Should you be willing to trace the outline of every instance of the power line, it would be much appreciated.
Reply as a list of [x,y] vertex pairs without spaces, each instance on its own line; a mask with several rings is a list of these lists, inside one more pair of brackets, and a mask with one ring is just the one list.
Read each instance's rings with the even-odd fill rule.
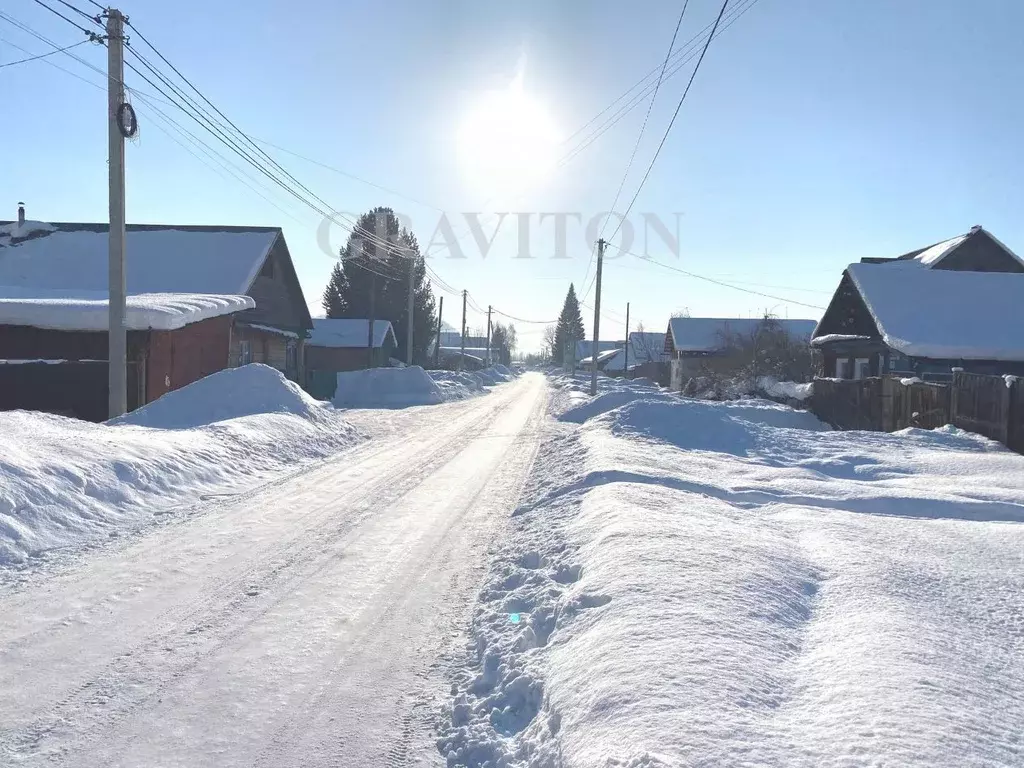
[[[641,103],[653,88],[653,83],[645,87],[584,139],[559,162],[560,167],[570,162],[585,150]],[[695,46],[687,54],[687,48],[696,41],[703,39],[704,34],[713,24],[713,22],[681,48],[675,57],[676,61],[666,75],[666,79],[673,77],[696,55],[697,48]],[[714,37],[719,37],[755,5],[759,0],[750,0],[746,6],[737,6],[727,14],[728,18]],[[658,69],[656,68],[639,82],[612,103],[602,114],[624,98],[638,86],[643,84]]]
[[[667,68],[672,55],[680,28],[688,6],[689,0],[684,0],[673,34],[656,82],[646,113],[613,200],[608,210],[614,211],[624,187],[644,134]],[[594,260],[595,249],[592,249],[583,281],[585,286]],[[599,239],[603,238],[608,222],[607,216],[601,227]]]
[[37,60],[59,53],[66,51],[88,42],[90,40],[82,40],[74,44],[45,53],[32,56],[11,62],[0,64],[0,68],[2,68]]
[[622,249],[618,246],[609,243],[607,244],[625,254],[632,255],[645,261],[690,277],[735,290],[746,293],[819,310],[824,310],[824,307],[776,295],[769,294],[740,287],[737,285],[722,281],[675,267],[636,253]]
[[538,320],[526,319],[514,316],[504,312],[492,306],[492,311],[496,314],[521,323],[546,325],[557,324],[558,320]]
[[92,22],[98,26],[103,27],[102,23],[99,16],[92,16],[73,5],[65,0],[56,0],[69,9],[79,14],[83,17]]
[[[128,21],[128,25],[139,38],[182,80],[242,138],[275,168],[319,204],[330,210],[331,206],[300,181],[270,155],[232,121],[162,54],[137,27]],[[360,230],[363,235],[378,245],[390,250],[394,249],[394,244],[379,238],[373,233],[359,227],[358,222],[351,222],[352,230]],[[156,75],[156,70],[135,49],[129,49]],[[337,223],[333,214],[324,213],[325,217]],[[174,89],[183,97],[179,89]]]
[[685,89],[677,104],[675,111],[652,159],[626,211],[615,230],[609,239],[613,239],[621,227],[623,222],[630,212],[641,192],[665,144],[681,108],[699,70],[706,53],[728,4],[730,0],[724,0],[710,35],[706,41]]
[[[50,6],[40,0],[34,0],[34,2],[62,19],[78,29],[91,38],[99,37],[96,33],[87,29]],[[84,16],[88,19],[94,20],[83,12],[67,3],[63,3]]]

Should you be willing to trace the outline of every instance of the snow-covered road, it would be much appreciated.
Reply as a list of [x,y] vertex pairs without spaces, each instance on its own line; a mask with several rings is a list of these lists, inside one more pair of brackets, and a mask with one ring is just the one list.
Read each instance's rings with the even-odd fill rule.
[[[132,766],[402,766],[440,763],[429,722],[445,681],[436,661],[457,646],[486,564],[486,549],[502,531],[536,453],[547,400],[547,386],[540,375],[528,375],[481,398],[380,416],[389,425],[376,438],[315,468],[241,496],[214,500],[179,522],[83,557],[77,565],[0,593],[0,763],[5,765]],[[374,414],[365,411],[353,420],[368,422]]]

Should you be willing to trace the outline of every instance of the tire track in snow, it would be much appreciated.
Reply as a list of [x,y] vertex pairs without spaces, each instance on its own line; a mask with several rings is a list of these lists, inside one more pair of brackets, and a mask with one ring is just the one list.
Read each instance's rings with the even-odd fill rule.
[[[361,486],[340,526],[322,526],[334,513],[335,499],[312,508],[300,516],[301,528],[292,536],[270,548],[254,566],[251,555],[243,564],[208,580],[204,586],[219,582],[198,604],[178,603],[147,624],[159,627],[120,651],[109,663],[54,704],[28,728],[4,733],[0,741],[17,752],[34,751],[50,736],[71,726],[79,737],[111,725],[160,695],[164,690],[244,632],[271,608],[287,597],[292,587],[329,567],[336,555],[331,544],[354,529],[384,503],[392,503],[405,493],[394,489],[413,485],[446,461],[443,450],[429,450],[417,455],[422,446],[414,443],[401,453],[406,465],[399,473],[384,476]],[[467,414],[449,422],[425,441],[430,447],[462,447],[474,439],[504,405],[502,396],[475,402]],[[287,480],[269,489],[265,487],[222,504],[220,514],[224,519],[263,495],[280,493]],[[160,673],[158,684],[140,698],[117,701],[129,683],[153,682],[154,670]],[[186,664],[161,664],[154,668],[153,653],[163,647],[174,653],[192,654]],[[244,593],[250,584],[272,585],[273,598],[252,600]],[[395,445],[366,450],[351,469],[371,463]],[[171,541],[187,539],[194,528],[203,526],[204,518],[193,518],[171,537]],[[299,475],[324,475],[337,468],[332,465],[354,459],[350,451],[331,464]],[[163,542],[144,545],[136,558],[152,554],[154,549],[168,544],[165,536]],[[174,647],[168,638],[190,637],[190,645]],[[249,613],[246,622],[230,624],[226,621],[240,613]],[[438,427],[434,418],[420,433]],[[303,499],[302,494],[291,499],[296,508]]]

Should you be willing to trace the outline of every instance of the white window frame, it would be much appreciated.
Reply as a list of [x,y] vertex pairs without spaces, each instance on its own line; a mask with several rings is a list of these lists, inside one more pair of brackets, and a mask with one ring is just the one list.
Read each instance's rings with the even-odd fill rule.
[[853,362],[853,378],[858,380],[870,377],[870,358],[864,357],[866,358],[855,358]]

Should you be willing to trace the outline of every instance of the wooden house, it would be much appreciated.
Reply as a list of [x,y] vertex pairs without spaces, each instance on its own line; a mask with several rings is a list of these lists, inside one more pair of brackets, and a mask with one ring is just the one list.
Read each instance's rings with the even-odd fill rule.
[[[271,365],[297,381],[302,381],[303,345],[312,322],[280,227],[127,225],[125,266],[128,301],[130,404],[133,408],[216,370],[257,361]],[[106,402],[106,377],[97,371],[106,367],[107,349],[105,308],[108,266],[108,224],[49,223],[26,221],[21,209],[17,221],[0,224],[0,297],[6,301],[6,320],[0,320],[0,360],[45,360],[48,368],[3,374],[25,391],[24,381],[31,371],[35,387],[54,392],[78,386],[89,392],[88,402]],[[0,393],[0,408],[23,407],[11,402],[9,386],[6,402]],[[32,407],[67,412],[59,403],[47,409],[45,400]],[[89,414],[105,413],[105,408],[88,406]]]
[[[725,353],[732,338],[739,336],[749,336],[757,333],[764,323],[764,318],[722,318],[676,317],[670,319],[665,337],[664,350],[670,360],[670,388],[680,392],[690,378],[700,375],[709,358],[715,358]],[[793,338],[809,339],[815,327],[815,321],[804,319],[773,319],[773,324]]]
[[829,378],[856,379],[887,374],[901,374],[929,380],[949,380],[954,368],[985,374],[1024,374],[1024,261],[982,227],[974,227],[967,233],[891,259],[869,258],[848,267],[810,342],[820,353],[820,373]]
[[374,320],[372,348],[370,344],[370,324],[368,319],[335,318],[315,318],[309,339],[306,344],[306,390],[320,399],[330,399],[335,391],[338,372],[386,366],[395,354],[397,342],[392,325],[388,320]]

